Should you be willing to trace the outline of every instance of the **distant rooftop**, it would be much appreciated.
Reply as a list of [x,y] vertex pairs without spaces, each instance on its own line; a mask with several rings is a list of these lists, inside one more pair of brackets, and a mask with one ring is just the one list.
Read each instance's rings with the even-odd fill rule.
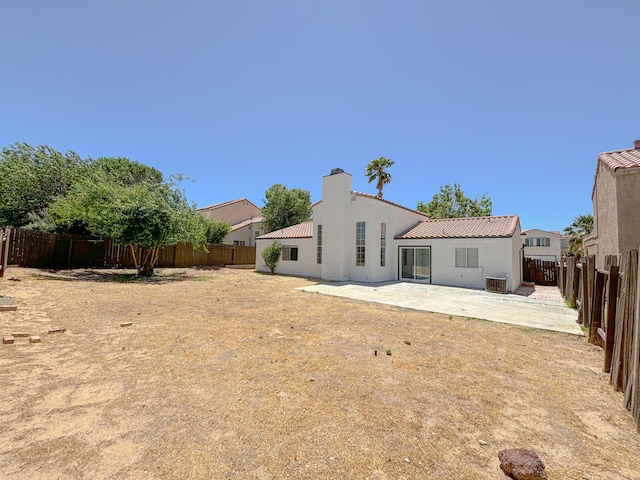
[[201,211],[202,210],[213,210],[228,206],[236,203],[245,202],[253,206],[258,209],[260,208],[258,207],[246,198],[241,198],[239,199],[214,204],[199,208],[197,210]]

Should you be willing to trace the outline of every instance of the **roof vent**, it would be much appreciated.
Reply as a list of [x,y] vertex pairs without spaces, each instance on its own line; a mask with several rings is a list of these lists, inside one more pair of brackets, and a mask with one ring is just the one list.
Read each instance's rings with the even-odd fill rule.
[[636,140],[634,140],[634,149],[639,150],[640,150],[640,139]]
[[344,173],[344,170],[340,168],[334,168],[333,170],[332,168],[330,175],[334,175],[337,174]]

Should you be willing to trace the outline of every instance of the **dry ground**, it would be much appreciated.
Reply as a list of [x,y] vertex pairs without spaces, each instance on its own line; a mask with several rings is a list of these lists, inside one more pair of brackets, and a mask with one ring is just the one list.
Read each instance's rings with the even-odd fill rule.
[[[17,338],[15,345],[0,345],[1,410],[0,477],[12,479],[236,479],[501,479],[497,451],[514,447],[534,448],[546,464],[549,479],[640,479],[640,437],[629,413],[622,408],[622,395],[612,389],[601,370],[602,351],[575,336],[294,291],[294,287],[314,283],[302,278],[263,275],[244,270],[163,270],[152,280],[127,282],[130,278],[117,271],[80,271],[52,272],[11,268],[0,282],[0,293],[15,297],[18,311],[0,313],[1,334],[25,332],[43,337],[39,345]],[[66,326],[63,334],[47,334],[49,327]]]

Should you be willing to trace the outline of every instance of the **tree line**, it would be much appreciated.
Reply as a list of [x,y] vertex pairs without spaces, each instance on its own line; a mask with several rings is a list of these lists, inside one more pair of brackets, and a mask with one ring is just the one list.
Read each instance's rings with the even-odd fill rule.
[[186,198],[184,191],[179,188],[180,176],[165,178],[159,170],[126,158],[118,157],[82,158],[72,150],[62,153],[48,146],[33,147],[25,143],[18,143],[2,148],[0,155],[0,225],[59,233],[72,233],[111,238],[116,243],[129,246],[139,274],[151,275],[157,263],[160,248],[182,242],[190,242],[197,248],[203,249],[206,243],[220,243],[230,230],[230,225],[205,218]]

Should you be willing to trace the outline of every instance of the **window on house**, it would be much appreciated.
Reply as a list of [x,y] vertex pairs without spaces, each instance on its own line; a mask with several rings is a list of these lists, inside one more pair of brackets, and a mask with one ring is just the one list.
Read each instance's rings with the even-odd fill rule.
[[386,223],[381,223],[380,238],[380,266],[383,267],[386,265]]
[[287,261],[297,261],[298,259],[298,246],[294,246],[286,245],[282,247],[282,260]]
[[549,247],[550,245],[550,238],[548,237],[526,237],[525,240],[525,246],[532,247]]
[[478,268],[478,248],[455,248],[455,267],[472,268]]
[[356,266],[365,266],[365,222],[356,222]]
[[317,263],[320,264],[322,263],[322,225],[318,225],[317,230]]
[[239,246],[243,246],[245,245],[245,241],[234,240],[233,243],[234,245]]

